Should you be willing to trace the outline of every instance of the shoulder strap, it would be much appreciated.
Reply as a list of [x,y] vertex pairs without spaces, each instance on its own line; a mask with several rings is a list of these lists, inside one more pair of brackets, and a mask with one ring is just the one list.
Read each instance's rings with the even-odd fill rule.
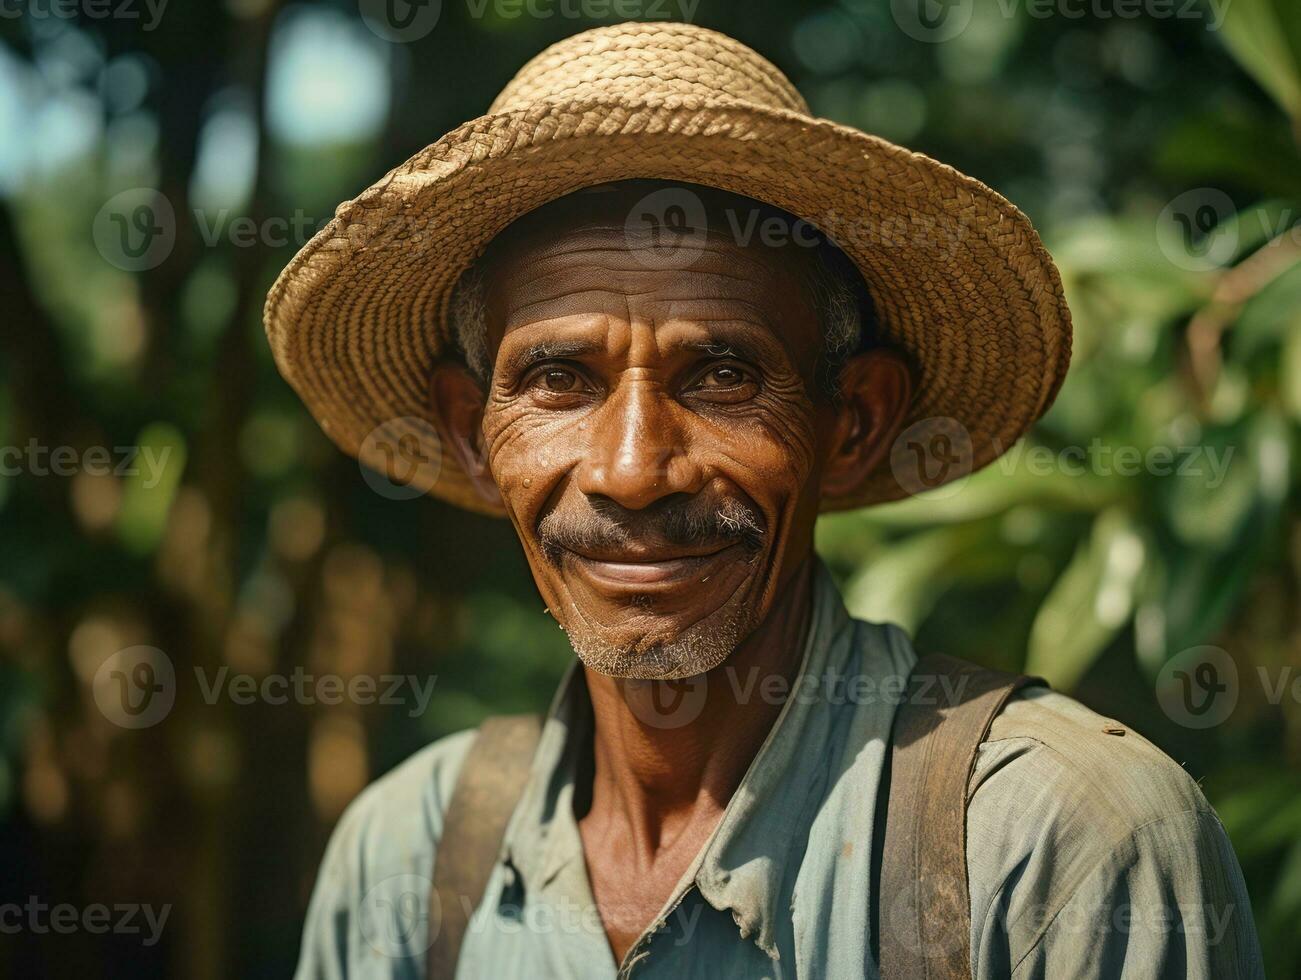
[[483,722],[463,763],[444,819],[443,834],[436,849],[429,914],[429,935],[434,939],[427,956],[428,980],[453,980],[461,946],[470,916],[482,899],[489,876],[498,857],[506,827],[522,793],[541,732],[542,719],[537,715],[495,716]]
[[906,699],[899,706],[893,724],[888,800],[878,895],[879,964],[882,980],[970,980],[970,913],[966,856],[966,817],[967,789],[979,746],[986,738],[993,720],[1016,692],[1043,680],[986,669],[939,654],[923,657],[912,671]]

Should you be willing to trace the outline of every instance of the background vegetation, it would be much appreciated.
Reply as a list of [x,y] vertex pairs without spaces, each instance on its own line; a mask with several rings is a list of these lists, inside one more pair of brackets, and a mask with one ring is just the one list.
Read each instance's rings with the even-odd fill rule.
[[[273,276],[340,201],[459,122],[480,113],[518,66],[548,43],[600,21],[445,0],[436,29],[409,44],[383,40],[348,0],[177,2],[151,21],[145,4],[78,4],[71,18],[23,0],[0,18],[0,445],[168,450],[160,476],[0,474],[0,900],[173,905],[161,942],[146,948],[138,936],[21,933],[0,938],[0,976],[283,977],[292,970],[302,913],[325,838],[342,808],[367,782],[431,739],[497,711],[544,707],[567,655],[562,635],[544,615],[509,527],[428,501],[389,500],[325,439],[275,372],[260,330],[260,305]],[[1301,8],[1288,0],[1230,0],[1222,26],[1209,4],[1190,16],[1122,15],[1120,3],[1062,4],[1040,17],[1025,2],[979,0],[964,31],[940,44],[909,37],[884,0],[700,2],[692,20],[734,35],[774,59],[822,113],[922,150],[986,181],[1028,211],[1060,263],[1076,320],[1075,363],[1056,407],[1016,453],[948,494],[824,520],[819,543],[857,614],[903,622],[923,647],[1033,671],[1154,739],[1203,782],[1243,861],[1272,977],[1301,970],[1301,705],[1289,683],[1301,662],[1301,522],[1297,511],[1301,444]],[[430,708],[206,702],[192,672],[438,675]],[[165,650],[180,680],[172,712],[152,728],[124,730],[98,710],[91,683],[107,657],[137,643]],[[152,269],[125,272],[96,248],[96,217],[116,193],[140,187],[158,189],[176,212],[174,248]],[[1237,666],[1236,705],[1210,728],[1187,727],[1160,697],[1177,657],[1204,643],[1220,646]],[[1119,470],[1116,449],[1189,451],[1232,453],[1224,478]],[[1085,465],[1036,464],[1035,446]]]

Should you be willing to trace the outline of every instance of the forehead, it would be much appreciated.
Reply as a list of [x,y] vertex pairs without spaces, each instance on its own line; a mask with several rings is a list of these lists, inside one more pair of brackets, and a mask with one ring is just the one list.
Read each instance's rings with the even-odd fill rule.
[[482,262],[487,284],[489,338],[494,345],[517,330],[558,329],[576,318],[645,318],[654,322],[683,321],[698,327],[696,333],[750,329],[765,332],[799,362],[821,342],[807,281],[814,250],[790,235],[760,233],[760,223],[781,213],[742,198],[701,195],[695,221],[685,231],[639,220],[638,208],[647,194],[642,187],[570,196],[525,217],[496,239]]

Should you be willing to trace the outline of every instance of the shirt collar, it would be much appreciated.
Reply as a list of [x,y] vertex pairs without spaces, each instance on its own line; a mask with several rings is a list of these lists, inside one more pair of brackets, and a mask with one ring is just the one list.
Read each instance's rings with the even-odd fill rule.
[[[742,937],[750,938],[771,957],[777,956],[776,929],[806,846],[806,832],[829,778],[839,715],[834,709],[834,700],[819,693],[841,683],[854,664],[856,622],[850,618],[829,572],[819,562],[816,568],[812,611],[800,669],[787,701],[693,868],[694,882],[710,906],[731,912]],[[503,856],[518,871],[526,890],[541,889],[561,877],[591,897],[573,805],[580,753],[588,751],[594,722],[584,676],[576,661],[569,668],[552,703],[527,784],[504,838]],[[789,801],[808,801],[797,825],[793,827]],[[882,659],[880,669],[889,670],[888,660]],[[818,759],[825,764],[803,764]]]

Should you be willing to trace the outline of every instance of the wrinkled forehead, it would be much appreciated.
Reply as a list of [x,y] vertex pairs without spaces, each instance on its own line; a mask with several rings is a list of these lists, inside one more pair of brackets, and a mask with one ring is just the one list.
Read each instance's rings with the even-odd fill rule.
[[812,225],[776,207],[739,195],[699,185],[650,180],[628,180],[586,188],[545,204],[515,221],[497,236],[488,249],[487,260],[531,250],[549,241],[585,230],[615,231],[625,239],[629,248],[654,248],[688,258],[698,244],[711,243],[720,249],[731,244],[738,257],[754,262],[775,261],[790,264],[808,260],[822,238]]
[[489,334],[494,344],[513,329],[568,315],[616,312],[631,296],[654,314],[747,321],[774,332],[800,361],[801,349],[817,341],[816,317],[807,283],[818,239],[812,227],[776,209],[744,197],[700,187],[634,180],[579,192],[551,203],[518,220],[495,239],[480,264],[488,280]]

